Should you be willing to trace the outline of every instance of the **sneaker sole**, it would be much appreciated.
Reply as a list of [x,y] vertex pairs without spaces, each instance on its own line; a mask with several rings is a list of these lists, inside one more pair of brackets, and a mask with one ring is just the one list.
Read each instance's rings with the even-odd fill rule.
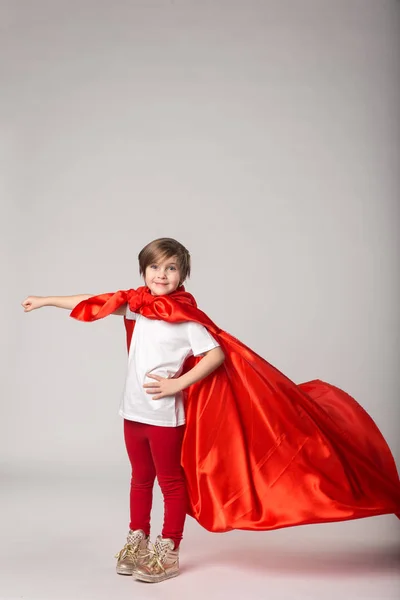
[[144,582],[149,583],[156,583],[164,581],[168,579],[173,578],[179,575],[179,571],[173,573],[156,577],[149,576],[143,575],[142,574],[138,575],[132,572],[132,576],[135,580]]
[[116,572],[119,575],[132,576],[133,569],[132,571],[122,570],[123,569],[119,570],[117,567]]

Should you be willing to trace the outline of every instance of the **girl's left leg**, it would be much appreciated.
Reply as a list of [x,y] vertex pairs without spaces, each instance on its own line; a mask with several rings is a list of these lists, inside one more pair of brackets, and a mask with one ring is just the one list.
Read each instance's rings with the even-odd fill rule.
[[162,538],[173,539],[175,551],[179,546],[182,538],[188,503],[185,477],[181,462],[181,452],[185,426],[169,427],[152,426],[149,437],[151,450],[158,480],[164,499],[164,521],[162,533]]
[[164,522],[162,535],[158,536],[154,545],[147,558],[133,572],[133,578],[148,582],[160,582],[179,575],[179,545],[182,538],[188,503],[185,478],[181,464],[181,452],[184,430],[184,426],[172,427],[150,426],[149,436],[150,446],[158,480],[164,499]]

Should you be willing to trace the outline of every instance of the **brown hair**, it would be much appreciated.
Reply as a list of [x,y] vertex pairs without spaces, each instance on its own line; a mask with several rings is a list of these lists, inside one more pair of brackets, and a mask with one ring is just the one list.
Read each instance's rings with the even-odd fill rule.
[[170,238],[159,238],[146,245],[140,252],[138,256],[139,264],[139,269],[140,275],[144,275],[147,267],[157,261],[157,260],[170,258],[176,255],[180,276],[180,281],[179,285],[182,285],[186,278],[190,276],[191,264],[190,255],[187,249],[182,244],[175,240]]

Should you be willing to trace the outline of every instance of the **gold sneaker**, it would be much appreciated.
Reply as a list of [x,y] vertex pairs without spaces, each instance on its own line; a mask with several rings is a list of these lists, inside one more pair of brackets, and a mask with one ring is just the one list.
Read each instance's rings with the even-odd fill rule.
[[135,566],[139,564],[141,560],[145,558],[149,550],[148,546],[149,542],[149,538],[145,536],[144,530],[134,530],[136,531],[129,530],[127,538],[127,542],[123,548],[115,556],[117,560],[116,570],[117,574],[126,575],[131,575]]
[[173,539],[165,538],[158,536],[155,543],[146,556],[133,570],[132,575],[135,579],[146,582],[160,582],[179,575],[179,548],[175,550]]

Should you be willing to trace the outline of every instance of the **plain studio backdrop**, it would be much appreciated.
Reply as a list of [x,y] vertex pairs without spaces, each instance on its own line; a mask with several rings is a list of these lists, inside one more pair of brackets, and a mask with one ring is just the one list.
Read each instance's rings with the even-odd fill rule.
[[[2,280],[1,343],[2,358],[0,439],[1,523],[0,598],[57,599],[193,597],[284,598],[397,598],[396,556],[399,525],[394,516],[265,532],[208,533],[189,519],[182,551],[182,576],[160,586],[146,587],[115,575],[113,554],[123,545],[128,524],[129,469],[118,410],[127,364],[123,318],[113,317],[88,325],[71,320],[68,311],[48,307],[25,315],[19,303],[28,295],[94,294],[140,286],[136,254],[152,239],[165,235],[180,240],[191,252],[194,272],[186,287],[215,322],[247,344],[297,383],[319,377],[348,391],[371,414],[399,460],[399,308],[400,3],[391,0],[1,0],[1,238]],[[155,496],[153,538],[159,531],[163,504],[158,490]]]

